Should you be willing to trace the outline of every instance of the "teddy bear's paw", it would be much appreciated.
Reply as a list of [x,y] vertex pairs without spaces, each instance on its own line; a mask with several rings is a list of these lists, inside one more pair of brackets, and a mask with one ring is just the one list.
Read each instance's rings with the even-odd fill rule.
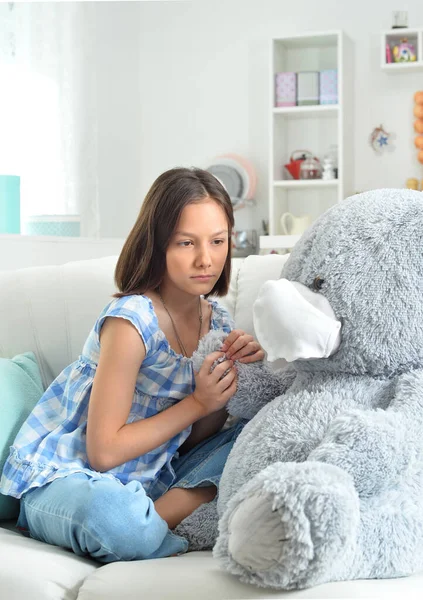
[[350,476],[333,465],[306,462],[302,463],[274,463],[258,474],[231,499],[219,525],[220,534],[214,549],[214,555],[228,571],[241,576],[241,580],[258,585],[280,589],[302,588],[333,580],[348,578],[354,558],[360,514],[358,497]]
[[281,544],[289,541],[290,532],[289,527],[284,524],[278,511],[273,508],[273,502],[271,496],[261,495],[247,497],[235,510],[230,516],[228,524],[228,550],[234,560],[252,570],[266,570],[277,564],[281,554]]
[[[195,371],[199,371],[206,356],[216,351],[219,351],[224,341],[228,334],[222,330],[212,330],[204,336],[200,341],[197,349],[192,356],[192,364]],[[217,364],[216,360],[213,367]]]

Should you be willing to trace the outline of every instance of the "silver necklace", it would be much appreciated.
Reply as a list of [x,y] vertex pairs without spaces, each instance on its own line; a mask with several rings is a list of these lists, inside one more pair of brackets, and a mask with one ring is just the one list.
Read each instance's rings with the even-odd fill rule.
[[[177,339],[182,355],[186,357],[188,356],[187,352],[182,342],[178,333],[173,319],[163,299],[159,287],[158,294],[163,306],[167,313],[169,317],[172,324],[176,339]],[[201,297],[199,297],[199,321],[198,344],[201,337],[201,333],[203,318],[201,302]]]

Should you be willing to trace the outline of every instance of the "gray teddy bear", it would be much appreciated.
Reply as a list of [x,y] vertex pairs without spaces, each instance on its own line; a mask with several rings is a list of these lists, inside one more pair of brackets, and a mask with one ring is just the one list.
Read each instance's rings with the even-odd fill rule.
[[[223,567],[247,583],[278,589],[306,588],[326,582],[352,579],[401,577],[423,570],[423,194],[414,191],[384,189],[353,196],[331,208],[314,223],[296,245],[282,271],[281,281],[265,283],[255,306],[255,325],[273,358],[283,356],[292,362],[281,372],[269,375],[271,392],[280,389],[271,402],[260,375],[253,380],[245,374],[247,383],[231,401],[230,412],[251,418],[236,441],[223,473],[216,507],[221,518],[214,555]],[[289,331],[294,345],[297,327],[300,346],[292,351],[289,346]],[[199,508],[212,515],[213,503]],[[253,417],[251,406],[261,410]],[[299,310],[291,298],[298,298]]]
[[[303,287],[320,302],[328,304],[339,327],[339,335],[318,358],[297,358],[286,368],[287,391],[266,405],[244,428],[229,457],[221,480],[218,508],[221,517],[214,555],[226,569],[248,583],[279,589],[305,588],[325,582],[359,578],[401,577],[423,569],[423,194],[407,190],[376,190],[347,199],[325,212],[300,239],[283,269],[279,285]],[[280,320],[280,344],[286,346],[283,336],[294,316],[282,313]],[[265,324],[266,314],[256,315],[256,329]],[[277,317],[278,307],[271,307]],[[299,332],[304,324],[297,322]]]

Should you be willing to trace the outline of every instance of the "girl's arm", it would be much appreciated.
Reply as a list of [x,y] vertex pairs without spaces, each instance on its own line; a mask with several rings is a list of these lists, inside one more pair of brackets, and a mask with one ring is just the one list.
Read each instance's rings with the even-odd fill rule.
[[210,374],[211,363],[223,353],[215,353],[206,358],[202,372],[199,390],[185,398],[173,406],[154,416],[126,424],[130,410],[139,369],[145,357],[145,348],[143,342],[135,328],[129,321],[119,318],[107,318],[101,330],[101,347],[99,361],[93,384],[88,410],[87,433],[87,456],[92,467],[99,471],[106,471],[146,453],[158,447],[203,417],[222,408],[236,390],[235,373],[218,380],[228,368],[228,361],[223,362]]
[[[226,353],[227,357],[234,361],[236,360],[242,363],[256,363],[253,368],[263,369],[261,362],[264,356],[264,353],[259,343],[250,335],[239,329],[233,329],[229,335],[225,338],[220,350]],[[191,433],[180,449],[181,454],[185,453],[205,439],[217,433],[224,425],[228,417],[228,410],[225,408],[220,411],[207,416],[200,419],[193,425]],[[254,402],[254,415],[260,409],[262,404],[267,403],[269,399],[274,399],[278,394],[273,394],[275,390],[275,385],[271,385],[268,394],[260,395],[260,403]],[[251,408],[241,416],[250,418]],[[267,378],[264,372],[262,376],[263,384]],[[251,385],[251,378],[247,376],[247,380]],[[246,368],[242,364],[238,368]],[[231,321],[228,315],[227,320]],[[272,376],[270,369],[267,369]],[[237,392],[236,396],[240,396]]]

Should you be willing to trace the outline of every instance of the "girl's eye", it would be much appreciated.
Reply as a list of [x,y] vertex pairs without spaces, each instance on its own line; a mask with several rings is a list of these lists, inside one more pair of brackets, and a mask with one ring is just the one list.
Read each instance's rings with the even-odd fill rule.
[[320,291],[322,288],[324,283],[324,279],[318,276],[318,277],[315,278],[312,285],[314,291]]
[[[177,245],[181,247],[189,247],[193,245],[193,242],[188,240],[183,241],[177,242]],[[213,240],[212,243],[214,245],[221,245],[226,241],[223,239],[215,239],[217,240]]]

